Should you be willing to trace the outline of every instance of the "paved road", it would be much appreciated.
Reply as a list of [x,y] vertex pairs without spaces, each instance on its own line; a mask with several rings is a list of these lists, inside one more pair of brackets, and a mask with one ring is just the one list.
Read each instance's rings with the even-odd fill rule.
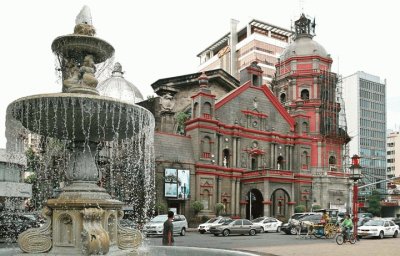
[[[260,255],[269,256],[370,256],[394,256],[399,255],[399,247],[400,238],[386,238],[382,240],[376,239],[363,239],[354,245],[347,244],[338,246],[333,239],[297,239],[296,236],[285,235],[281,233],[272,233],[258,234],[254,237],[244,236],[215,237],[209,234],[202,235],[196,232],[188,232],[185,237],[175,236],[175,246],[183,246],[225,249],[247,251],[256,253]],[[4,256],[20,254],[21,252],[16,243],[4,243],[0,242],[0,255]],[[145,243],[149,245],[161,245],[161,237],[145,239]]]

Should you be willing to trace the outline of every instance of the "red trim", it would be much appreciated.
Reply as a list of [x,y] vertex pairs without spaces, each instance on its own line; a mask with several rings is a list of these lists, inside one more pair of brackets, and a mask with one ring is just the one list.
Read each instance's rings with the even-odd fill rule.
[[297,203],[293,201],[292,201],[291,202],[287,202],[288,205],[293,205]]
[[216,101],[215,108],[216,109],[218,109],[236,97],[244,91],[248,89],[251,85],[251,81],[249,81],[234,90],[228,94],[223,98],[217,102]]
[[185,122],[185,125],[188,126],[190,124],[197,122],[203,122],[215,124],[219,124],[221,123],[217,120],[209,119],[201,117],[196,117],[198,118],[191,119]]
[[199,96],[203,96],[211,98],[215,98],[216,96],[214,95],[202,92],[198,92],[198,93],[190,97],[193,99]]
[[310,119],[310,116],[305,115],[301,114],[295,114],[297,115],[292,115],[293,118],[305,118]]
[[244,173],[245,171],[244,169],[232,168],[228,168],[221,166],[217,165],[205,164],[200,163],[196,163],[195,166],[197,168],[205,168],[209,169],[218,170],[226,172],[233,172]]
[[246,204],[248,204],[248,202],[244,200],[241,200],[239,203],[243,205]]
[[314,177],[312,175],[306,174],[294,174],[294,177],[297,178],[308,178],[312,179]]
[[[291,57],[283,61],[278,63],[274,66],[279,67],[280,67],[287,64],[290,64],[291,61],[294,60],[300,61],[305,60],[307,61],[313,59],[318,59],[324,61],[328,63],[332,63],[334,61],[330,58],[326,58],[316,55],[312,55],[308,56],[297,56]],[[323,71],[322,69],[321,71]]]
[[242,110],[242,113],[246,114],[244,115],[249,115],[256,116],[261,118],[265,118],[269,117],[265,114],[254,111],[246,110]]
[[271,205],[272,203],[272,201],[264,201],[261,203]]

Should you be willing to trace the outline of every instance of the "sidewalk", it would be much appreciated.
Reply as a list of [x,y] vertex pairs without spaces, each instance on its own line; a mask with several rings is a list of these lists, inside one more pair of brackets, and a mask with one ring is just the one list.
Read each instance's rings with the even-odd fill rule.
[[354,245],[348,243],[339,246],[333,240],[329,240],[325,243],[313,244],[307,244],[308,240],[304,240],[304,244],[300,245],[273,246],[267,247],[234,248],[237,249],[274,256],[350,256],[390,256],[399,255],[400,245],[399,247],[400,238],[386,238],[384,239],[362,239]]

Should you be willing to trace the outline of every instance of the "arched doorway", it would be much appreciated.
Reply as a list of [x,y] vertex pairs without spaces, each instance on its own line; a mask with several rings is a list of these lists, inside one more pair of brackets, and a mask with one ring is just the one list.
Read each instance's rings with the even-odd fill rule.
[[289,212],[288,205],[287,203],[291,200],[290,199],[288,192],[283,189],[277,189],[272,193],[271,198],[271,202],[272,202],[270,211],[272,216],[276,217],[281,216],[288,216]]
[[[263,216],[264,212],[264,206],[262,202],[264,201],[262,194],[259,189],[252,189],[247,193],[246,197],[246,201],[248,202],[246,205],[246,218],[250,220]],[[251,217],[250,214],[250,198],[252,198],[251,203]],[[249,197],[251,193],[252,197]]]

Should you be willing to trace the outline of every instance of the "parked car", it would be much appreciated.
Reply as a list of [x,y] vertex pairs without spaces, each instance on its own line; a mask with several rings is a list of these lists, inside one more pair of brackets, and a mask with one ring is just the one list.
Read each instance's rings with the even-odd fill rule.
[[0,215],[0,238],[8,238],[15,239],[17,238],[19,234],[28,229],[31,228],[39,227],[39,222],[34,219],[35,218],[24,216],[23,214],[7,212],[2,212]]
[[[164,222],[168,219],[168,215],[158,215],[152,219],[145,225],[143,230],[146,235],[146,236],[155,235],[162,235],[163,233],[163,226]],[[188,228],[188,224],[185,216],[183,215],[176,214],[174,215],[173,224],[173,233],[175,234],[179,234],[183,237],[186,233],[186,231]]]
[[381,239],[385,236],[392,236],[396,238],[398,236],[399,230],[399,226],[394,223],[393,221],[381,219],[372,219],[364,224],[363,226],[358,227],[357,232],[358,236],[363,237],[377,237]]
[[255,224],[259,224],[261,227],[262,228],[262,232],[267,232],[271,231],[280,232],[282,224],[283,223],[279,220],[275,218],[271,217],[260,217],[253,220],[251,221]]
[[203,234],[209,231],[209,228],[212,226],[221,225],[225,222],[230,220],[232,219],[228,217],[224,217],[220,216],[218,217],[212,218],[207,221],[208,222],[203,223],[198,226],[198,231],[202,234]]
[[256,235],[256,233],[260,233],[262,229],[260,225],[257,225],[246,219],[238,219],[236,220],[227,221],[221,225],[213,226],[209,229],[210,233],[214,234],[214,236],[219,236],[217,235],[222,234],[224,236],[228,236],[231,234],[248,234],[252,236]]
[[[297,220],[302,221],[310,221],[316,224],[320,223],[321,221],[322,214],[313,214],[309,215],[306,215],[298,218]],[[295,227],[292,222],[288,222],[283,225],[282,224],[281,231],[287,234],[295,235],[297,232]],[[302,227],[305,228],[300,231],[302,232],[307,232],[306,227]]]

